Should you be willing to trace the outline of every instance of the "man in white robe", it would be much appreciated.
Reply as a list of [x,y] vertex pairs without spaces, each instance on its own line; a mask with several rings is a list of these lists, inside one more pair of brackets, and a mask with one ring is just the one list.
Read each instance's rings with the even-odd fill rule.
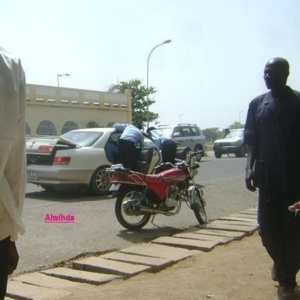
[[26,86],[25,74],[22,67],[20,59],[15,57],[5,50],[0,47],[0,299],[4,299],[6,291],[8,276],[16,269],[19,257],[15,244],[19,233],[24,234],[25,228],[21,218],[21,214],[23,207],[23,202],[25,197],[26,177],[26,151],[25,147],[26,143],[25,132],[25,108]]

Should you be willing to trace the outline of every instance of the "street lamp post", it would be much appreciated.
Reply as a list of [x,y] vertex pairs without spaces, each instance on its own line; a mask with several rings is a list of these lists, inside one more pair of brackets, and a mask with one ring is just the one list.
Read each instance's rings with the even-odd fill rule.
[[155,46],[150,52],[148,56],[147,63],[147,128],[149,128],[149,94],[148,90],[149,86],[149,60],[152,53],[156,48],[160,46],[171,42],[170,38],[169,40],[165,40],[165,41]]
[[68,76],[70,76],[70,74],[66,73],[62,74],[57,74],[57,85],[59,88],[59,77]]

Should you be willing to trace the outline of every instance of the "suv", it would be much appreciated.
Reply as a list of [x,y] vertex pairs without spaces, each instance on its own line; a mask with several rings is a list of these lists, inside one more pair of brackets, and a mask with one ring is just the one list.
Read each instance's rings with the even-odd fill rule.
[[215,140],[213,147],[213,150],[216,158],[221,158],[222,154],[235,154],[236,157],[243,157],[245,156],[247,151],[246,146],[243,141],[244,128],[240,128],[238,129],[227,129],[225,130],[225,134],[222,139]]
[[197,156],[197,161],[200,161],[204,155],[207,149],[206,138],[203,134],[199,127],[195,124],[185,124],[182,123],[177,125],[158,125],[157,129],[159,129],[164,135],[168,137],[172,137],[176,143],[178,147],[188,147],[192,151],[199,151],[204,150],[199,154]]

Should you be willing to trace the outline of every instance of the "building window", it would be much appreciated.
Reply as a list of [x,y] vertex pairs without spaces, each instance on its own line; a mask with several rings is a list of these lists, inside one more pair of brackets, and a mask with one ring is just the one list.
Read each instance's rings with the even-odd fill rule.
[[39,123],[36,133],[38,135],[57,135],[57,131],[54,125],[51,121],[47,120],[45,120]]
[[92,121],[88,123],[86,127],[87,128],[96,128],[100,126],[96,123],[97,122]]
[[64,125],[62,129],[61,135],[62,134],[67,133],[67,132],[72,130],[77,129],[79,128],[77,124],[75,122],[71,121],[67,121]]

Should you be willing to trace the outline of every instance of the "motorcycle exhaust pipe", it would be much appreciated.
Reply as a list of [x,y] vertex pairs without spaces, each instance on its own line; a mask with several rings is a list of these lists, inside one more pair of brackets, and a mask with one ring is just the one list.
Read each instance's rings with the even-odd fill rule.
[[177,214],[177,211],[173,212],[161,211],[163,210],[148,208],[150,207],[141,206],[140,209],[141,212],[145,212],[153,214],[159,214],[170,215],[168,216]]

